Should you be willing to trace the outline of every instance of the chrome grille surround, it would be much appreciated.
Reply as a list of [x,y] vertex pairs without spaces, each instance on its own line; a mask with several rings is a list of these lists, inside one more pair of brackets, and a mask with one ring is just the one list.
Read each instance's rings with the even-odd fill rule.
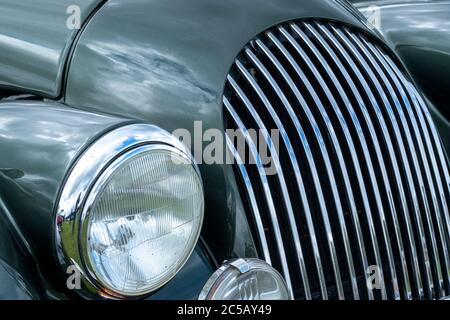
[[[251,40],[237,58],[228,75],[223,98],[226,127],[243,130],[249,154],[257,165],[245,164],[229,137],[227,143],[236,160],[235,173],[241,183],[241,192],[248,201],[249,217],[261,257],[274,266],[283,274],[294,297],[298,299],[437,299],[450,294],[450,268],[449,253],[450,219],[449,215],[450,185],[448,162],[427,106],[412,82],[388,51],[373,37],[359,30],[332,22],[305,20],[276,26]],[[277,175],[266,176],[255,143],[246,130],[251,129],[262,129]],[[381,267],[383,287],[371,290],[366,285],[368,267],[374,265]],[[280,131],[280,148],[276,151],[268,133],[272,128]]]

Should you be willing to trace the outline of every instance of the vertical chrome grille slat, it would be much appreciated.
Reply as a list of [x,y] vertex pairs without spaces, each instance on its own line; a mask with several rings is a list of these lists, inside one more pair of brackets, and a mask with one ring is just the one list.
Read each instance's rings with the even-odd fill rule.
[[[377,115],[377,122],[381,125],[383,132],[383,138],[389,151],[387,155],[394,171],[395,181],[403,206],[404,213],[407,209],[405,191],[400,175],[398,164],[392,145],[391,139],[377,102],[368,84],[358,68],[352,68],[353,72],[355,72],[360,83],[363,87],[366,94],[369,98],[372,106],[374,108]],[[322,27],[322,31],[328,34],[328,37],[333,43],[341,54],[345,57],[345,60],[351,64],[356,65],[355,60],[358,61],[363,59],[344,35],[339,33],[339,30],[333,29],[337,37],[341,39],[355,59],[351,58],[347,52],[325,27]],[[426,275],[429,291],[428,293],[430,297],[433,289],[433,282],[428,255],[427,245],[423,229],[421,217],[417,210],[414,209],[416,221],[418,228],[418,232],[420,236],[420,242],[424,258],[424,266],[427,270]],[[409,225],[411,225],[409,215],[406,215],[405,220],[407,220]],[[379,157],[381,164],[383,165],[382,157]],[[380,144],[376,142],[375,147],[377,148]],[[369,67],[364,65],[361,67]],[[370,121],[368,118],[366,121]]]
[[[413,127],[414,134],[419,150],[420,158],[425,170],[425,177],[431,193],[432,201],[434,207],[433,211],[437,221],[439,234],[442,240],[440,242],[442,246],[448,282],[449,262],[448,248],[447,243],[441,213],[441,205],[444,211],[444,215],[448,214],[448,209],[445,197],[440,197],[440,206],[433,180],[433,176],[438,180],[437,185],[439,190],[442,190],[442,183],[438,172],[434,171],[434,176],[431,172],[429,164],[424,147],[426,144],[422,139],[417,121],[407,96],[400,82],[400,78],[398,78],[389,62],[389,58],[381,53],[379,49],[374,47],[371,43],[366,42],[367,45],[377,57],[384,66],[390,77],[394,82],[400,93],[405,107],[406,107],[408,115]],[[433,153],[429,153],[433,159]]]
[[[324,40],[311,25],[305,24],[306,27],[327,51],[331,58],[337,65],[347,82],[353,82],[345,69],[339,61],[339,59]],[[357,131],[362,132],[362,128],[360,126],[356,115],[346,94],[339,81],[334,74],[332,70],[327,70],[331,79],[331,82],[334,83],[337,88],[339,93],[343,98],[344,103],[352,116]],[[366,144],[364,136],[362,136],[362,141],[360,142],[365,152],[365,157],[369,163],[372,184],[377,200],[377,206],[379,213],[383,213],[383,208],[380,197],[378,185],[374,174],[374,170],[372,166],[371,157],[367,150],[367,146],[364,148]],[[388,197],[389,207],[394,218],[397,237],[401,239],[398,223],[396,209],[391,197]],[[409,280],[406,271],[405,273],[405,282],[407,287],[409,287]],[[361,170],[359,168],[356,173],[358,177],[362,176]],[[387,194],[391,194],[389,184],[385,183],[388,187],[387,190]],[[387,182],[387,175],[384,169],[383,174],[386,182]],[[326,62],[322,57],[319,63],[325,64]],[[357,92],[357,90],[354,84],[352,84],[353,90]],[[404,269],[406,269],[406,263],[403,261]],[[410,294],[405,295],[410,299]],[[357,100],[361,102],[361,96]],[[361,140],[361,135],[358,136]]]
[[[343,130],[346,141],[350,150],[351,157],[357,176],[359,188],[362,195],[366,210],[370,210],[370,208],[367,197],[367,192],[362,181],[362,175],[356,153],[356,149],[349,129],[345,119],[335,100],[322,77],[320,75],[318,71],[307,60],[307,64],[310,65],[312,70],[325,90],[328,99],[331,103],[334,112],[338,118],[341,129]],[[291,23],[291,27],[307,45],[319,61],[326,67],[326,61],[314,45],[304,33],[295,25]],[[354,224],[356,227],[358,235],[357,236],[362,242],[359,219],[355,202],[353,195],[350,195],[350,201],[349,201]],[[340,85],[333,72],[330,68],[326,68],[328,75],[332,78],[339,93],[343,99],[348,101],[348,106],[349,102],[348,99],[343,89]],[[341,169],[344,173],[344,177],[345,183],[348,189],[347,192],[352,193],[350,186],[350,180],[345,168],[344,160],[339,147],[338,152],[341,156],[340,161]],[[355,291],[357,292],[357,288],[356,277],[352,275],[352,280],[354,284]],[[364,244],[361,250],[364,256],[366,256]],[[346,240],[348,241],[348,236]],[[339,144],[334,145],[338,146]]]
[[[410,190],[415,193],[414,183],[410,167],[399,126],[395,117],[393,109],[385,91],[375,76],[372,79],[382,99],[388,113],[389,118],[394,130],[397,143],[399,148],[403,163],[403,167],[405,170],[407,179],[410,186]],[[443,281],[439,256],[435,237],[434,228],[431,218],[431,214],[428,201],[426,196],[424,193],[424,185],[420,170],[417,166],[417,159],[414,157],[415,153],[413,153],[413,163],[419,182],[419,193],[426,212],[425,216],[431,239],[431,245],[433,249],[433,252],[438,281],[438,295],[439,297],[443,289]],[[388,80],[374,59],[370,54],[367,49],[354,34],[346,30],[347,33],[357,45],[373,67],[382,79],[383,83],[388,86],[390,85]],[[406,135],[409,140],[411,136],[407,123],[405,123],[403,128],[407,131]],[[402,114],[401,110],[398,109],[399,113]],[[409,148],[413,148],[411,144]]]
[[[246,52],[250,59],[266,78],[273,87],[275,91],[280,98],[284,106],[289,112],[290,115],[296,118],[295,113],[279,87],[278,86],[265,68],[261,66],[261,64],[251,52],[247,51]],[[334,239],[332,237],[332,233],[330,224],[328,218],[328,216],[324,213],[323,217],[325,221],[325,225],[326,231],[330,238],[331,238],[330,243],[333,243],[330,250],[334,251],[332,255],[333,259],[333,265],[335,268],[335,277],[340,280],[340,274],[339,267],[334,247]],[[341,287],[338,281],[338,292],[343,294],[343,290],[339,288]],[[343,298],[343,296],[340,297]]]
[[[411,82],[407,80],[392,60],[383,53],[379,51],[392,68],[403,85],[413,103],[414,109],[413,111],[411,107],[411,112],[415,111],[419,120],[419,125],[425,140],[424,144],[427,149],[427,152],[430,157],[433,174],[432,175],[436,180],[438,191],[442,205],[444,218],[447,231],[446,244],[449,245],[450,227],[449,206],[444,189],[445,184],[441,178],[440,167],[441,167],[444,174],[444,178],[447,182],[447,186],[450,186],[450,182],[448,179],[448,170],[445,161],[438,166],[439,161],[436,157],[426,123],[417,99],[414,92],[414,88]],[[450,280],[450,270],[447,268],[447,284]],[[448,194],[450,188],[446,188]]]
[[[337,187],[331,163],[326,146],[318,125],[309,107],[305,104],[304,110],[306,113],[309,123],[313,126],[315,135],[317,140],[321,142],[319,144],[322,157],[326,167],[328,178],[332,187],[334,203],[339,215],[342,216],[342,207],[339,196],[337,191]],[[267,33],[269,38],[288,60],[294,68],[300,78],[307,88],[309,93],[313,98],[317,107],[321,109],[322,105],[320,100],[309,81],[295,61],[278,39],[271,33]],[[341,278],[338,261],[334,244],[333,235],[328,217],[323,214],[323,219],[328,237],[329,248],[331,252],[336,283],[339,297],[343,299],[344,297]]]
[[[317,31],[310,25],[306,23],[306,26],[327,52],[330,58],[340,71],[343,77],[349,85],[356,99],[361,110],[365,110],[365,117],[368,118],[368,116],[365,104],[358,90],[351,77],[341,62],[339,57],[335,54],[331,48]],[[380,198],[380,193],[376,179],[375,172],[367,146],[366,138],[365,137],[356,114],[348,98],[346,98],[347,103],[346,106],[350,113],[354,123],[362,149],[363,149],[364,156],[368,163],[369,173],[377,202],[377,207],[379,211],[383,210],[382,202]],[[414,240],[411,223],[409,220],[409,215],[405,199],[403,206],[403,212],[408,221],[407,226],[407,232],[410,245],[413,256],[413,265],[419,270],[417,254],[415,250]],[[387,194],[392,194],[387,174],[381,152],[378,147],[377,154],[377,159],[380,163],[384,185]],[[334,38],[324,26],[318,24],[318,28],[337,46]],[[392,214],[396,215],[395,208],[392,197],[388,197],[389,206]],[[418,287],[422,288],[420,273],[415,272],[415,280]],[[378,146],[378,141],[373,133],[374,144]],[[339,86],[339,80],[335,77],[333,77],[333,81]],[[370,122],[371,131],[373,131],[373,126],[370,119],[367,120]],[[418,295],[421,297],[423,295],[420,288]],[[356,175],[362,175],[360,172]],[[340,91],[343,91],[342,87]]]
[[[374,126],[367,110],[363,104],[361,106],[365,122],[369,129],[369,131],[374,147],[376,150],[377,157],[380,162],[380,167],[385,167],[380,146],[375,130]],[[369,227],[371,239],[375,253],[376,264],[382,268],[382,264],[380,256],[380,250],[378,245],[378,241],[375,232],[375,228],[370,215],[370,212],[366,212],[367,218],[369,223]],[[320,25],[322,31],[333,44],[341,55],[349,62],[353,61],[351,57],[350,57],[345,50],[333,35],[324,27]],[[354,69],[355,72],[358,79],[364,87],[365,93],[369,96],[371,96],[371,92],[358,69]],[[382,290],[382,294],[383,300],[387,298],[384,286]],[[371,101],[375,100],[373,98]]]
[[[395,212],[394,212],[392,217],[394,221],[395,232],[397,240],[397,244],[399,248],[404,279],[405,291],[405,295],[408,299],[412,299],[412,295],[411,288],[409,281],[409,277],[408,270],[406,262],[406,254],[404,248],[399,224],[397,216]],[[378,74],[383,78],[384,82],[388,87],[391,97],[394,97],[397,110],[400,115],[401,120],[406,122],[403,112],[400,106],[399,107],[399,102],[395,94],[395,92],[382,71],[378,65],[376,69]],[[388,107],[388,111],[391,122],[394,124],[396,135],[398,138],[398,129],[396,125],[391,106],[385,102],[389,101],[382,97],[384,104]],[[410,147],[412,146],[410,133],[407,122],[404,126],[406,132],[406,136]],[[416,172],[418,168],[417,163],[417,159],[413,151],[413,156]],[[368,57],[368,53],[369,54],[367,50],[362,48],[361,43],[358,43],[358,45]],[[403,150],[404,152],[403,145],[400,139],[401,152],[404,156]],[[355,39],[356,36],[353,33],[351,36],[354,40],[358,40],[357,38]],[[422,181],[422,179],[419,170],[419,180]],[[369,60],[371,60],[369,56]]]
[[[244,136],[253,158],[257,166],[260,181],[263,187],[265,196],[269,209],[271,220],[273,226],[276,239],[276,244],[278,248],[282,267],[282,271],[292,295],[293,292],[291,280],[284,245],[281,234],[281,231],[276,210],[268,181],[256,146],[252,138],[248,133],[247,129],[237,113],[226,97],[223,98],[224,104],[239,129]],[[244,103],[248,103],[247,107],[252,108],[250,101],[246,98],[244,93],[241,92]],[[228,81],[233,82],[232,78],[228,76]],[[273,146],[270,142],[266,145]],[[273,161],[276,161],[275,157]]]
[[[277,177],[280,183],[283,192],[282,196],[287,210],[289,222],[290,222],[291,232],[294,239],[294,243],[297,253],[298,261],[300,268],[303,272],[301,273],[306,294],[309,299],[310,296],[308,279],[300,241],[297,229],[297,224],[294,215],[283,171],[276,151],[274,150],[271,157],[277,156],[274,159],[275,166],[277,170]],[[291,160],[294,165],[298,165],[298,162],[295,156],[292,145],[281,121],[278,117],[275,111],[256,82],[247,70],[243,66],[237,59],[236,63],[239,70],[252,87],[263,102],[275,122],[283,140],[291,156]],[[247,108],[252,108],[251,112],[255,119],[259,124],[259,128],[263,129],[263,131],[268,131],[253,106],[247,104]],[[308,211],[307,203],[303,203]],[[234,84],[235,88],[238,84]]]
[[[238,168],[243,179],[248,196],[249,196],[252,213],[256,221],[256,226],[258,234],[258,238],[262,249],[263,258],[267,263],[271,265],[272,261],[268,246],[263,223],[251,180],[246,170],[245,165],[233,143],[227,134],[225,137],[228,148],[232,154],[235,160],[235,163]],[[225,104],[229,104],[228,100],[226,100]]]
[[[343,66],[341,64],[338,57],[329,49],[332,59],[337,63],[342,71],[344,78],[349,82],[353,92],[356,96],[360,107],[364,112],[366,120],[369,124],[372,139],[377,151],[377,159],[380,165],[385,189],[386,189],[388,194],[392,194],[392,193],[384,161],[379,148],[379,143],[374,131],[373,125],[368,115],[364,102],[350,76]],[[417,252],[415,248],[415,242],[410,218],[402,185],[398,185],[401,195],[401,201],[403,209],[404,219],[406,220],[407,232],[411,253],[412,251],[412,257],[416,282],[419,291],[418,293],[420,298],[423,298],[423,290],[421,276],[419,270],[420,270],[418,260]],[[326,28],[326,27],[320,24],[317,24],[319,28],[324,34],[333,44],[337,49],[343,58],[348,61],[352,60],[341,46]],[[362,75],[358,74],[358,78],[361,79]],[[370,158],[367,155],[366,158]],[[392,200],[392,197],[388,198]]]
[[[376,89],[377,94],[382,101],[384,107],[388,110],[389,122],[394,128],[395,141],[399,143],[401,149],[403,145],[396,121],[392,113],[389,102],[376,76],[367,64],[364,59],[344,33],[340,30],[333,28],[336,33],[345,43],[356,59],[362,66],[362,70],[365,72]],[[386,139],[389,152],[394,159],[395,155],[393,144],[388,131],[384,117],[378,108],[377,113],[377,117],[379,122],[383,129],[383,135]],[[411,179],[409,179],[408,183],[410,194],[412,195],[414,206],[417,210],[415,210],[418,216],[418,220],[420,217],[420,213],[418,210],[419,207],[415,190],[411,185]],[[409,164],[405,160],[404,153],[400,153],[405,167],[409,168]],[[398,171],[396,169],[397,181],[399,182],[401,178]],[[349,37],[353,39],[353,34],[347,31],[346,32]],[[406,175],[411,178],[410,170],[406,170]],[[395,159],[393,163],[397,162]],[[358,43],[355,44],[359,47]]]
[[[412,99],[413,99],[416,110],[416,114],[418,114],[420,121],[427,124],[427,127],[423,126],[422,128],[426,135],[429,135],[428,130],[431,132],[432,140],[433,143],[439,158],[439,169],[442,170],[444,181],[445,181],[444,188],[447,192],[443,192],[444,199],[447,193],[447,198],[446,202],[449,203],[450,201],[450,176],[449,172],[448,163],[444,154],[443,147],[438,134],[437,130],[429,112],[426,104],[421,96],[417,91],[417,90],[412,83],[408,82],[408,90]],[[448,212],[446,212],[445,217],[448,234],[447,235],[447,240],[450,234],[450,226]],[[430,149],[434,149],[431,145],[428,145]],[[447,273],[450,277],[449,271],[448,269]],[[423,116],[425,116],[425,121],[423,120]]]
[[[314,257],[322,294],[323,296],[327,296],[325,276],[324,278],[322,263],[317,242],[317,238],[310,209],[305,213],[314,253]],[[265,45],[257,38],[256,42],[259,47],[274,64],[289,84],[291,89],[295,92],[297,98],[302,105],[306,106],[306,103],[297,88],[279,62]],[[288,108],[288,111],[293,121],[298,135],[304,146],[306,138],[299,120],[292,108]],[[315,168],[314,161],[308,145],[303,147],[308,155],[308,162],[314,177],[317,177],[316,182],[316,186],[319,186],[317,170]],[[320,187],[318,187],[317,194],[319,198],[322,214],[327,214],[326,210],[325,201]],[[307,199],[307,198],[303,183],[301,181],[302,198]]]
[[[442,171],[446,182],[445,189],[447,190],[447,194],[450,194],[450,179],[448,165],[445,156],[443,152],[443,147],[433,121],[429,112],[426,104],[417,90],[411,83],[409,86],[409,90],[411,90],[413,99],[419,100],[420,108],[422,110],[417,110],[417,114],[421,114],[422,111],[424,113],[428,126],[428,128],[431,132],[433,139],[434,145],[439,157]],[[450,232],[449,218],[446,214],[446,218],[447,228]],[[447,270],[447,274],[448,274],[450,278],[450,270]],[[447,200],[447,204],[450,200],[450,196]],[[426,128],[422,128],[425,132]],[[449,236],[449,234],[446,235]]]
[[[405,115],[402,109],[402,106],[400,100],[391,84],[388,82],[387,75],[383,74],[382,67],[389,75],[390,79],[394,79],[394,84],[401,95],[401,100],[403,101],[403,105],[408,109],[409,104],[400,85],[390,69],[386,68],[386,66],[381,59],[381,58],[377,53],[374,48],[370,43],[364,42],[364,45],[375,55],[374,59],[379,62],[378,71],[380,73],[390,95],[394,100],[394,104],[396,107],[397,113],[400,117],[400,121],[403,125],[403,130],[405,133],[406,139],[411,151],[412,159],[413,157],[413,165],[419,181],[423,201],[428,201],[424,188],[424,183],[418,162],[417,151],[414,146],[412,139],[411,131]],[[434,193],[434,188],[433,183],[428,187],[432,189],[432,193]],[[414,118],[409,113],[409,117],[413,122]],[[418,140],[419,146],[421,146],[422,140]],[[435,206],[435,210],[439,211],[439,208]],[[360,37],[360,40],[365,41],[365,40]],[[428,164],[425,160],[424,165]]]
[[449,169],[447,164],[448,162],[443,152],[442,144],[438,133],[436,127],[424,101],[420,94],[417,91],[413,84],[408,85],[413,93],[413,95],[419,102],[421,109],[417,111],[418,113],[421,111],[424,113],[428,124],[428,127],[432,134],[434,144],[438,154],[440,163],[441,169],[444,174],[445,181],[447,189],[447,194],[450,194],[450,178]]
[[[412,93],[415,99],[419,101],[420,107],[421,110],[417,110],[417,114],[418,113],[422,112],[427,120],[428,128],[431,132],[435,148],[437,151],[439,159],[440,167],[443,173],[445,181],[445,188],[447,196],[447,203],[450,203],[450,178],[448,162],[443,152],[443,148],[442,143],[440,139],[435,125],[427,108],[427,106],[420,94],[417,91],[413,84],[409,84],[409,89]],[[447,209],[445,216],[448,233],[447,235],[450,242],[450,217]],[[447,273],[449,277],[448,281],[450,281],[450,270],[448,270]],[[424,127],[424,132],[426,129]]]
[[[352,28],[329,22],[308,20],[300,22],[289,22],[274,27],[254,38],[237,58],[228,75],[223,99],[226,122],[243,131],[247,149],[257,165],[245,163],[228,134],[226,142],[235,159],[235,174],[241,176],[242,188],[254,223],[252,230],[259,246],[261,256],[280,270],[286,279],[293,297],[306,299],[383,298],[437,298],[450,293],[450,219],[448,207],[450,200],[450,181],[449,166],[436,129],[424,101],[406,74],[377,39]],[[255,143],[248,130],[262,128],[263,139],[269,149],[277,173],[273,176],[267,176]],[[366,287],[367,271],[374,262],[381,270],[381,283],[390,284],[377,291]],[[280,133],[280,148],[275,148],[268,131],[277,128]]]

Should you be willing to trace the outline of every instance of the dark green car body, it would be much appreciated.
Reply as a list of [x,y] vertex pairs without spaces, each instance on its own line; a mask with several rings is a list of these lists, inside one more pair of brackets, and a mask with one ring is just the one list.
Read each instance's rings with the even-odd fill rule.
[[[432,30],[414,33],[405,26],[402,32],[386,31],[387,41],[368,27],[363,17],[345,1],[331,0],[228,0],[221,1],[201,0],[70,0],[64,1],[40,0],[18,4],[14,1],[2,0],[0,4],[0,93],[5,99],[0,104],[0,284],[0,298],[13,299],[77,298],[65,286],[65,274],[59,269],[55,255],[54,226],[55,208],[61,188],[71,168],[83,151],[101,136],[117,127],[136,122],[150,123],[170,132],[184,127],[193,133],[194,121],[203,121],[203,129],[214,128],[224,131],[222,97],[226,76],[236,56],[248,41],[271,26],[291,20],[309,18],[332,20],[356,27],[374,35],[395,49],[427,96],[445,145],[449,148],[450,129],[445,97],[450,71],[439,67],[444,64],[448,70],[449,40],[444,44]],[[201,238],[191,258],[178,275],[148,299],[196,299],[203,285],[222,261],[236,257],[256,257],[257,253],[232,168],[228,165],[200,165],[205,191],[205,219]],[[68,30],[66,7],[76,3],[81,9],[81,29]],[[423,59],[442,72],[437,74],[439,86],[426,86],[431,81],[421,63]],[[425,38],[432,43],[441,43],[441,48],[423,47]],[[436,16],[430,15],[426,19],[440,21],[437,11]],[[30,94],[28,102],[20,94]]]

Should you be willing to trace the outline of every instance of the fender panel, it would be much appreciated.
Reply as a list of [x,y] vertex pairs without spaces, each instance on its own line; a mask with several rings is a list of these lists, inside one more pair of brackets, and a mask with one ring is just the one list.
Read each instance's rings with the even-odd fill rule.
[[10,223],[5,218],[5,214],[1,208],[0,211],[0,295],[0,300],[12,299],[17,300],[30,300],[41,299],[43,296],[39,284],[39,277],[32,259],[18,242]]
[[57,97],[60,92],[64,68],[70,49],[78,30],[67,28],[67,22],[73,11],[66,12],[70,6],[78,6],[80,15],[80,25],[87,19],[91,13],[103,0],[36,0],[30,1],[2,0],[0,6],[0,88],[12,89],[18,91],[35,93],[49,97]]
[[[0,298],[17,299],[64,298],[71,295],[63,286],[62,272],[54,255],[54,208],[61,187],[70,169],[83,151],[101,136],[117,127],[137,122],[123,118],[87,112],[56,103],[32,102],[16,102],[0,103],[0,285]],[[180,273],[168,284],[147,299],[196,299],[202,287],[217,266],[212,262],[203,242],[199,241],[194,252]]]
[[56,260],[54,256],[54,206],[60,188],[68,171],[81,152],[100,135],[118,126],[130,122],[121,118],[104,115],[90,113],[55,103],[35,102],[22,102],[0,103],[0,198],[3,210],[3,219],[8,220],[11,226],[15,227],[14,233],[40,264],[39,268],[43,273],[45,279],[50,280],[60,273],[55,272]]

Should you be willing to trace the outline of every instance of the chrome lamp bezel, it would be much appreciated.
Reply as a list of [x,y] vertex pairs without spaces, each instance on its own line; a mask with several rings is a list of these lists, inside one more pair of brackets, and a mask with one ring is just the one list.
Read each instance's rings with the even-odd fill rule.
[[216,300],[221,298],[216,295],[221,286],[226,285],[230,280],[234,278],[236,273],[241,274],[239,275],[251,274],[252,272],[263,271],[271,275],[277,282],[283,286],[290,300],[292,300],[292,296],[289,291],[288,287],[284,278],[278,271],[266,262],[262,260],[254,258],[237,258],[229,261],[225,261],[220,268],[215,271],[205,284],[201,292],[198,297],[198,300]]
[[[83,230],[86,217],[86,203],[90,197],[94,187],[100,178],[108,174],[107,171],[119,165],[134,151],[140,151],[152,149],[162,149],[173,152],[190,161],[198,175],[200,183],[202,183],[200,172],[190,151],[184,144],[168,132],[158,127],[147,124],[131,124],[116,129],[104,135],[91,145],[78,159],[69,173],[60,193],[54,221],[56,257],[64,273],[70,266],[75,266],[81,277],[81,287],[74,290],[84,298],[135,299],[148,295],[149,293],[125,296],[107,289],[104,285],[96,276],[92,268],[86,260],[86,256],[83,252],[82,243]],[[193,246],[185,259],[173,275],[174,277],[185,263],[196,246]],[[204,198],[201,211],[203,216],[204,206]],[[196,236],[198,240],[201,225]]]

